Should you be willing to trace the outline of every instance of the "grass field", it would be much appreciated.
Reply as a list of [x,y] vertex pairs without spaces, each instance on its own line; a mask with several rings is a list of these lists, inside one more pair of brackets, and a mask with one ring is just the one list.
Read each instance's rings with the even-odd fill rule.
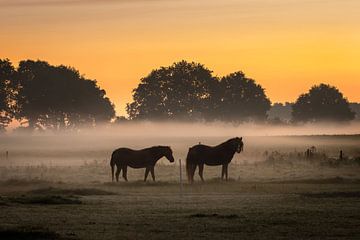
[[[181,192],[179,183],[169,173],[175,174],[177,168],[169,166],[159,166],[158,182],[142,183],[142,171],[133,171],[130,175],[131,182],[112,183],[107,181],[95,180],[101,171],[97,172],[87,180],[79,178],[75,183],[69,174],[68,181],[63,169],[57,167],[47,170],[51,173],[57,172],[58,179],[46,180],[46,175],[41,178],[24,178],[19,176],[28,170],[18,168],[18,177],[0,182],[0,239],[20,239],[12,236],[21,236],[21,239],[140,239],[195,239],[199,238],[220,239],[281,239],[359,239],[360,235],[358,228],[360,224],[360,180],[356,174],[360,169],[329,169],[324,177],[306,176],[294,178],[271,178],[265,179],[246,177],[226,182],[222,182],[216,178],[211,178],[205,183],[197,183],[193,185],[184,184]],[[216,176],[219,169],[207,169],[207,176]],[[241,167],[233,165],[232,172]],[[68,173],[77,172],[74,167]],[[77,169],[81,172],[89,169]],[[285,173],[277,171],[280,175]]]
[[[344,149],[350,157],[355,157],[358,152],[359,137],[352,137],[322,140],[320,136],[305,143],[296,138],[284,144],[272,144],[263,142],[259,139],[249,139],[246,150],[229,168],[230,182],[219,181],[220,167],[205,167],[205,183],[200,183],[197,176],[195,185],[189,185],[185,181],[181,188],[179,181],[179,165],[168,165],[164,160],[155,168],[157,182],[142,182],[144,170],[129,170],[129,182],[112,183],[110,177],[110,168],[105,154],[109,154],[105,149],[94,149],[94,156],[85,158],[93,152],[86,148],[82,154],[80,148],[76,149],[76,164],[69,164],[69,158],[60,164],[55,164],[57,160],[70,156],[69,152],[61,153],[61,146],[42,152],[40,147],[31,149],[21,144],[12,148],[14,162],[10,164],[2,164],[0,168],[0,239],[360,239],[360,166],[356,162],[332,166],[307,161],[287,159],[287,153],[297,151],[317,143],[318,151],[324,151],[330,156],[336,156],[338,149]],[[266,161],[260,158],[264,150],[281,152],[281,161]],[[174,145],[178,159],[185,154],[179,150],[189,143],[181,141]],[[24,164],[27,154],[32,158],[31,163]],[[44,162],[52,159],[52,164]]]

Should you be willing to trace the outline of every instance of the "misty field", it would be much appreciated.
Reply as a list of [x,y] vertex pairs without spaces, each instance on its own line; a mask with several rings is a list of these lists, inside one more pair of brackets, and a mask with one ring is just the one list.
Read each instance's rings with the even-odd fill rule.
[[[184,163],[188,147],[198,143],[213,145],[225,141],[227,137],[151,137],[79,136],[9,136],[1,138],[0,177],[0,239],[196,239],[200,238],[215,239],[359,239],[360,213],[360,136],[248,137],[244,137],[245,151],[236,155],[229,169],[230,181],[219,181],[221,167],[205,167],[205,183],[201,183],[196,173],[194,186],[187,184],[183,165],[183,186],[179,184],[179,158]],[[176,164],[171,164],[164,159],[159,162],[155,170],[157,181],[142,182],[144,170],[129,169],[129,182],[111,183],[109,160],[112,150],[121,146],[139,148],[159,144],[173,147]],[[311,159],[306,158],[305,151],[313,146],[317,149]],[[344,152],[343,159],[339,159],[339,150]],[[7,159],[4,151],[8,151]]]

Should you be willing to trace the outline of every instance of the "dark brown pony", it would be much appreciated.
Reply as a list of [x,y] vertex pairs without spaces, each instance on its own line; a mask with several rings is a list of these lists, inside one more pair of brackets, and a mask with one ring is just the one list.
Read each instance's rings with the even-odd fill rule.
[[112,176],[112,181],[114,181],[114,170],[115,164],[117,168],[116,173],[116,181],[118,181],[121,170],[123,171],[122,177],[126,180],[124,181],[128,181],[127,176],[127,167],[136,168],[146,168],[144,180],[145,182],[150,171],[154,182],[155,180],[154,167],[158,160],[165,156],[170,162],[175,162],[173,157],[171,148],[167,146],[155,146],[140,150],[134,150],[127,148],[120,148],[114,151],[112,155],[110,163]]
[[197,166],[199,167],[199,174],[202,181],[204,181],[203,177],[203,173],[204,165],[215,166],[222,165],[222,169],[221,180],[225,176],[228,181],[228,165],[231,161],[235,153],[240,153],[243,149],[243,145],[242,138],[236,137],[229,140],[219,145],[213,147],[205,145],[199,144],[194,146],[189,149],[186,161],[186,169],[189,182],[193,184],[194,176]]

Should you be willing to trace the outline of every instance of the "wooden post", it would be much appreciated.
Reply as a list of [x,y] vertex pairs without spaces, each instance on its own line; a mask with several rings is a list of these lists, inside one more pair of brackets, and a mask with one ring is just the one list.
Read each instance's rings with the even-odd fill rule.
[[182,168],[181,159],[179,159],[179,162],[180,174],[179,178],[180,182],[180,195],[182,196],[183,189],[182,178]]
[[6,160],[8,160],[8,155],[9,157],[8,151],[6,151]]

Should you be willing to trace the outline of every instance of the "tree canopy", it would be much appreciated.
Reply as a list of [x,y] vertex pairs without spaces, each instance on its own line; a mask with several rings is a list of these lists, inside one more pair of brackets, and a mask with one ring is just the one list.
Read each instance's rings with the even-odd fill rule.
[[217,79],[212,76],[212,72],[199,63],[189,63],[185,61],[180,61],[168,67],[162,67],[151,72],[147,77],[143,78],[137,88],[133,90],[133,102],[127,105],[127,111],[130,119],[169,120],[169,119],[178,120],[191,120],[205,118],[209,108],[212,109],[212,93],[216,87],[217,83]]
[[221,100],[220,98],[219,110],[222,120],[229,121],[233,121],[266,120],[267,116],[267,112],[271,106],[271,102],[267,97],[263,88],[252,79],[246,77],[243,72],[236,72],[228,75],[222,78],[220,84]]
[[348,121],[354,119],[355,113],[351,111],[348,100],[344,98],[342,93],[335,87],[325,84],[321,84],[312,87],[309,91],[310,92],[300,95],[295,103],[292,107],[292,117],[295,122],[307,122],[330,121]]
[[192,62],[180,61],[168,67],[162,67],[151,72],[147,77],[143,78],[138,86],[133,92],[133,102],[127,105],[127,111],[131,119],[168,120],[218,120],[233,121],[262,120],[266,119],[266,113],[270,108],[270,101],[266,96],[263,88],[253,80],[248,78],[241,72],[236,72],[227,76],[222,78],[220,82],[217,77],[212,76],[212,72],[201,64]]
[[114,107],[108,98],[105,96],[106,92],[99,88],[95,80],[86,79],[74,68],[63,66],[53,66],[43,61],[37,61],[27,60],[20,62],[17,71],[19,89],[16,97],[17,105],[16,117],[20,120],[27,120],[30,128],[43,128],[56,130],[76,128],[80,126],[94,126],[96,123],[110,121],[115,115]]

